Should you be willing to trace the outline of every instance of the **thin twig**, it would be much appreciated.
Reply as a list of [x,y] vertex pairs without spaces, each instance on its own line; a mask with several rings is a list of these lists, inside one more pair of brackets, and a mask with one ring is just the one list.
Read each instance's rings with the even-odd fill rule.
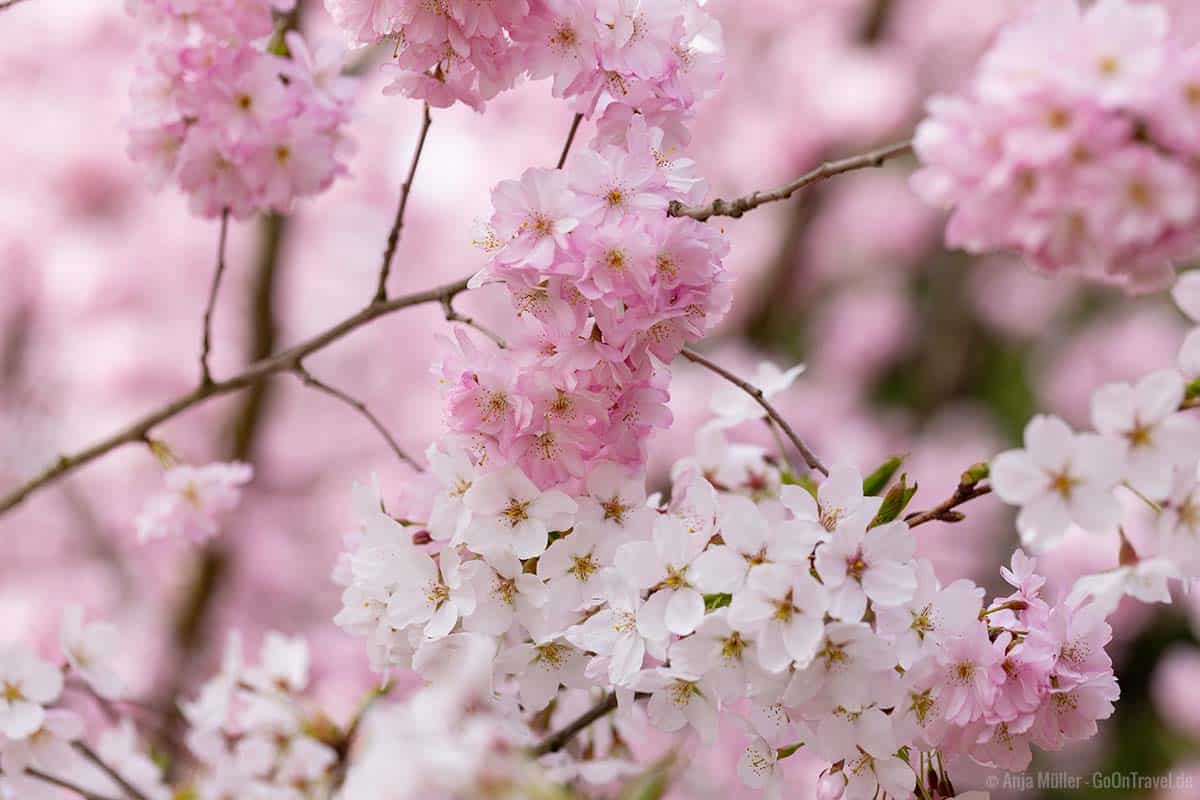
[[963,482],[958,486],[952,496],[937,506],[922,512],[915,512],[906,516],[905,521],[909,527],[913,528],[931,521],[939,521],[949,523],[956,523],[962,521],[965,517],[961,512],[957,511],[957,507],[976,498],[986,495],[993,491],[988,484]]
[[387,300],[387,284],[393,260],[403,226],[403,222],[411,190],[432,120],[429,106],[426,102],[423,106],[422,124],[407,176],[402,186],[398,208],[391,228],[387,240],[374,301],[381,302]]
[[335,791],[340,789],[345,780],[350,764],[351,750],[369,712],[379,700],[387,696],[391,691],[394,684],[389,684],[383,688],[373,691],[361,705],[335,747],[338,759],[333,770],[333,787]]
[[[88,800],[116,800],[105,795],[98,794],[67,780],[53,776],[35,768],[26,768],[25,774],[51,785],[73,792]],[[6,6],[0,4],[0,10],[3,10]]]
[[119,773],[102,759],[92,748],[80,739],[72,743],[74,749],[95,765],[120,787],[132,800],[148,800],[147,796],[131,784]]
[[443,303],[445,318],[447,322],[456,322],[474,328],[492,341],[501,349],[507,349],[507,344],[503,338],[472,318],[460,314],[453,306],[453,298],[447,298]]
[[15,6],[26,1],[24,0],[0,0],[0,12]]
[[572,147],[572,145],[583,118],[583,114],[577,113],[574,118],[567,138],[556,166],[559,170],[563,169]]
[[767,192],[757,192],[729,201],[718,199],[707,205],[688,208],[678,201],[671,202],[668,213],[672,217],[689,217],[703,222],[714,216],[742,217],[746,212],[765,204],[786,199],[802,188],[840,174],[866,168],[879,168],[888,160],[911,152],[911,141],[905,141],[859,155],[840,160],[827,162],[806,174],[776,190]]
[[302,363],[298,363],[291,369],[305,386],[317,390],[337,399],[354,409],[367,420],[381,435],[398,458],[418,472],[423,472],[423,467],[410,456],[400,447],[386,427],[369,409],[365,403],[313,376]]
[[778,411],[767,401],[762,390],[737,376],[691,349],[684,349],[680,354],[685,358],[710,370],[748,394],[765,410],[767,414],[780,428],[796,448],[809,468],[828,476],[828,470],[820,460],[804,443]]
[[202,384],[210,384],[212,380],[208,361],[211,348],[211,330],[212,318],[226,266],[226,248],[229,217],[229,212],[227,208],[221,214],[217,260],[215,269],[203,320],[203,328],[200,358],[201,376]]
[[376,319],[402,309],[429,303],[441,303],[467,290],[467,278],[449,284],[384,301],[374,301],[356,313],[318,334],[271,357],[260,360],[230,378],[199,386],[90,446],[71,455],[64,455],[32,479],[0,498],[0,514],[12,509],[33,493],[113,450],[125,445],[144,441],[157,426],[214,397],[226,395],[251,386],[272,375],[291,370],[306,357],[336,342],[352,332]]
[[617,708],[617,698],[615,693],[610,692],[596,705],[558,731],[550,735],[532,750],[534,756],[540,756],[559,751],[568,744],[573,737]]

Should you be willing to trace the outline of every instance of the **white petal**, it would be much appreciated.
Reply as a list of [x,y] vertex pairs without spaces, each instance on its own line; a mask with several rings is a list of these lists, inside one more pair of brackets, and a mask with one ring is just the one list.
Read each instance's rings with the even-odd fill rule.
[[665,611],[665,625],[671,633],[681,636],[685,636],[693,632],[704,617],[705,603],[700,593],[691,588],[685,587],[672,592]]

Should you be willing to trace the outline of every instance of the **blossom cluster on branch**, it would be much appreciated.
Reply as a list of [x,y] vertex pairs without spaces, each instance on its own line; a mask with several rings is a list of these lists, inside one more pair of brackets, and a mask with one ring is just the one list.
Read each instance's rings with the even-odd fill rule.
[[386,66],[395,78],[385,91],[422,99],[437,108],[463,102],[482,112],[485,103],[526,75],[532,79],[553,78],[553,95],[569,100],[574,110],[589,117],[598,110],[603,113],[600,125],[623,127],[634,110],[665,130],[672,145],[686,143],[688,136],[683,124],[695,103],[713,90],[720,76],[720,28],[696,0],[497,0],[483,4],[477,0],[325,0],[334,19],[360,43],[394,42],[393,62]]
[[1200,251],[1200,203],[1195,160],[1200,151],[1200,47],[1187,47],[1170,36],[1167,12],[1161,6],[1120,0],[1102,0],[1084,11],[1075,0],[1045,0],[1001,33],[963,94],[932,98],[928,118],[918,129],[914,146],[925,167],[913,178],[914,189],[928,201],[954,210],[946,234],[947,244],[976,252],[1016,250],[1041,271],[1079,275],[1142,292],[1161,289],[1170,284],[1176,263]]
[[[820,800],[956,797],[950,769],[965,760],[1009,770],[1027,769],[1035,747],[1053,751],[1093,736],[1121,694],[1109,652],[1111,617],[1122,597],[1169,602],[1169,581],[1200,578],[1200,424],[1189,415],[1200,394],[1200,328],[1188,337],[1175,368],[1099,389],[1091,400],[1093,432],[1078,433],[1057,417],[1036,416],[1026,428],[1024,446],[967,469],[950,500],[926,512],[905,513],[915,493],[894,459],[866,477],[848,462],[824,468],[769,403],[803,372],[764,365],[753,386],[687,349],[709,335],[731,307],[725,232],[703,221],[706,186],[683,151],[694,104],[712,91],[720,72],[720,31],[696,0],[327,0],[334,19],[360,43],[394,48],[392,90],[442,108],[460,101],[477,109],[522,77],[546,78],[577,115],[597,118],[595,139],[565,153],[558,169],[530,168],[492,189],[493,212],[474,237],[488,261],[466,287],[499,286],[513,319],[508,342],[457,327],[437,365],[447,427],[399,493],[357,485],[352,500],[358,522],[332,572],[342,594],[336,625],[365,641],[370,664],[385,677],[413,670],[426,684],[404,702],[361,712],[341,731],[306,703],[310,660],[305,642],[270,633],[255,665],[232,636],[219,672],[177,708],[139,707],[109,665],[117,631],[68,608],[60,635],[61,667],[19,644],[0,647],[0,796],[51,800],[63,789],[87,797],[285,800],[588,796],[643,770],[630,739],[657,730],[694,755],[714,743],[722,720],[745,733],[739,777],[769,797],[785,792],[782,762],[804,749],[821,762]],[[1194,252],[1200,198],[1196,168],[1194,54],[1171,40],[1161,8],[1105,0],[1083,12],[1074,0],[1041,0],[998,38],[966,95],[935,100],[914,144],[925,165],[913,185],[928,199],[954,208],[946,238],[971,250],[1019,249],[1043,270],[1078,273],[1142,291],[1171,283],[1174,260]],[[312,55],[292,25],[292,0],[140,1],[132,11],[158,33],[138,78],[130,151],[162,179],[174,176],[201,217],[289,211],[296,198],[321,192],[345,169],[350,92],[339,56]],[[1023,546],[1000,572],[1009,589],[985,603],[985,590],[967,579],[944,584],[917,550],[914,526],[962,520],[958,506],[990,492],[1021,509],[1015,521]],[[164,463],[166,484],[137,520],[140,538],[210,539],[239,502],[252,468],[239,463],[182,466],[144,428],[138,435]],[[650,494],[646,466],[655,430],[670,426],[671,367],[683,355],[730,382],[663,494]],[[1121,564],[1051,598],[1036,556],[1073,529],[1119,537]],[[131,720],[134,706],[157,720],[166,741],[185,728],[169,772],[150,759]],[[363,404],[317,380],[300,362],[316,345],[283,352],[284,367],[259,368],[246,383],[288,368],[376,420]],[[114,722],[92,751],[69,688]],[[359,318],[379,313],[420,146],[390,239],[377,294]],[[1174,283],[1178,305],[1200,323],[1200,279],[1193,272]],[[214,384],[207,367],[209,322],[224,263],[225,219],[219,263],[206,314],[200,392]],[[736,438],[742,423],[763,423],[778,437],[777,453]],[[1149,537],[1131,533],[1131,507],[1154,514]],[[418,302],[443,302],[450,322],[459,287]],[[793,468],[781,428],[810,470]],[[744,203],[744,211],[786,197],[793,189]],[[1059,57],[1062,35],[1074,44],[1071,58]],[[350,317],[329,341],[361,323]]]
[[277,32],[272,11],[290,11],[296,0],[226,1],[184,5],[166,0],[136,0],[130,10],[157,34],[149,42],[133,88],[130,156],[146,164],[154,185],[161,186],[173,179],[189,197],[193,213],[213,218],[227,211],[240,220],[258,211],[290,212],[297,198],[320,193],[346,171],[346,158],[353,145],[345,132],[354,92],[354,82],[342,76],[343,49],[335,46],[310,50],[301,35],[291,30]]

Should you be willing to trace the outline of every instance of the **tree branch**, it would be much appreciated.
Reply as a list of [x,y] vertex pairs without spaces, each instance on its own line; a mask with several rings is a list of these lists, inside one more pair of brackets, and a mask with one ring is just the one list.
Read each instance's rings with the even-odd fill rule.
[[[115,800],[104,795],[98,794],[71,782],[54,776],[34,768],[27,768],[24,774],[51,785],[73,792],[88,800]],[[0,5],[0,10],[5,9],[6,5]],[[21,0],[13,0],[17,3]]]
[[472,318],[462,315],[454,309],[452,298],[447,298],[443,303],[446,322],[456,322],[474,328],[492,341],[501,349],[507,349],[507,344],[503,338]]
[[559,170],[563,169],[572,147],[572,145],[583,118],[583,114],[577,113],[574,118],[567,138],[556,166]]
[[672,202],[667,213],[671,217],[689,217],[703,222],[714,216],[741,217],[747,212],[765,204],[790,198],[794,193],[805,187],[837,175],[861,169],[880,167],[890,159],[906,154],[911,151],[911,142],[905,141],[859,155],[835,161],[826,162],[814,170],[773,191],[757,192],[729,201],[718,199],[705,206],[689,207],[677,201]]
[[0,498],[0,514],[12,509],[33,493],[113,450],[125,445],[145,441],[151,431],[159,425],[212,398],[232,393],[251,386],[271,375],[292,370],[306,357],[329,346],[371,321],[399,310],[423,304],[440,303],[467,290],[468,278],[420,292],[383,301],[373,301],[361,310],[320,333],[271,357],[260,360],[230,378],[199,386],[94,444],[72,455],[64,455],[32,479]]
[[365,403],[313,376],[301,362],[292,367],[292,372],[299,378],[304,385],[326,394],[337,399],[354,409],[367,420],[380,433],[396,456],[402,461],[418,472],[424,471],[423,467],[405,452],[398,444],[384,425],[369,409]]
[[829,471],[820,460],[805,444],[781,415],[766,399],[761,389],[738,377],[695,351],[685,348],[681,353],[682,357],[706,368],[715,373],[748,394],[765,410],[767,414],[780,428],[796,448],[809,468],[827,476]]
[[108,764],[83,741],[79,740],[72,743],[74,749],[95,765],[120,787],[132,800],[148,800],[147,796],[131,784],[120,774]]
[[208,360],[211,348],[211,322],[225,269],[226,261],[225,257],[229,217],[229,212],[227,208],[221,214],[217,261],[203,320],[203,327],[201,351],[200,356],[201,380],[202,384],[210,384],[212,380]]
[[968,475],[964,475],[963,479],[950,498],[928,510],[909,514],[905,517],[905,521],[911,529],[928,522],[937,521],[949,523],[956,523],[961,521],[966,517],[961,512],[957,511],[957,507],[979,497],[989,494],[992,490],[990,486],[977,480],[971,479]]
[[532,750],[535,757],[559,751],[568,744],[573,737],[617,708],[617,698],[615,693],[609,692],[601,701],[577,718],[558,731],[550,735]]
[[0,11],[3,11],[15,6],[26,1],[24,0],[0,0]]
[[378,303],[387,300],[387,284],[393,260],[403,226],[404,217],[411,190],[432,120],[429,104],[424,102],[422,121],[416,145],[405,182],[402,184],[400,198],[396,214],[387,240],[374,301]]

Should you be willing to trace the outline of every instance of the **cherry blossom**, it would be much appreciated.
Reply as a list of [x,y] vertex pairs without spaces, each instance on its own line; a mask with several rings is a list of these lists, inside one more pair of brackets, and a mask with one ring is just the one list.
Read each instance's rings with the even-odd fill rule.
[[0,699],[0,733],[12,740],[21,740],[31,735],[41,727],[46,718],[46,706],[56,701],[62,691],[63,681],[61,672],[23,647],[13,644],[8,644],[0,648],[0,685],[3,689]]
[[1072,522],[1095,534],[1114,530],[1121,517],[1120,508],[1112,490],[1124,469],[1124,449],[1121,443],[1092,434],[1076,434],[1058,418],[1038,415],[1025,427],[1025,449],[1008,451],[997,456],[991,466],[992,481],[997,494],[1008,503],[1022,506],[1016,525],[1026,545],[1045,545],[1062,537]]
[[162,492],[149,498],[137,521],[138,536],[143,541],[165,538],[184,538],[194,542],[202,542],[218,534],[221,520],[240,504],[241,488],[251,480],[254,472],[249,465],[238,463],[214,463],[199,467],[180,465],[169,468],[164,475],[165,488]]
[[80,677],[101,697],[110,700],[119,699],[124,692],[124,680],[112,669],[111,662],[119,642],[119,630],[110,623],[100,622],[84,623],[83,608],[77,605],[71,605],[64,608],[60,637],[60,647],[71,669]]

